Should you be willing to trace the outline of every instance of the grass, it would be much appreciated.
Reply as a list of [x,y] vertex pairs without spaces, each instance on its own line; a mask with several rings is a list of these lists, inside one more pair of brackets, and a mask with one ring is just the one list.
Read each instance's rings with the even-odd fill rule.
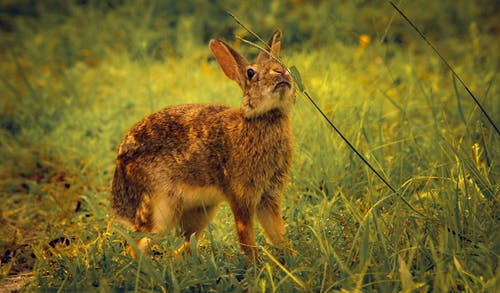
[[[468,95],[434,53],[385,1],[344,3],[291,1],[279,6],[256,0],[257,11],[230,1],[220,6],[198,3],[94,1],[70,2],[45,1],[34,6],[5,1],[0,2],[0,55],[0,197],[2,201],[0,224],[0,284],[5,290],[182,291],[304,291],[496,292],[500,287],[499,280],[499,138]],[[163,107],[183,103],[222,103],[239,106],[239,89],[224,77],[206,46],[209,38],[246,34],[220,8],[227,8],[265,37],[278,26],[284,30],[284,63],[297,66],[308,90],[321,108],[350,141],[398,190],[404,201],[389,190],[328,126],[306,99],[299,95],[293,116],[295,139],[294,166],[283,209],[292,251],[278,257],[278,250],[267,244],[259,229],[257,235],[263,263],[245,267],[246,260],[238,248],[230,211],[224,206],[194,248],[193,257],[173,258],[170,253],[183,241],[175,232],[157,240],[155,256],[132,259],[123,253],[126,242],[139,237],[108,221],[109,191],[117,146],[125,131],[139,119]],[[498,75],[498,32],[494,16],[499,7],[466,1],[425,1],[425,12],[419,4],[402,2],[401,6],[426,33],[478,98],[493,120],[500,126]],[[361,34],[372,37],[367,45],[358,44]],[[251,55],[254,49],[235,43]]]

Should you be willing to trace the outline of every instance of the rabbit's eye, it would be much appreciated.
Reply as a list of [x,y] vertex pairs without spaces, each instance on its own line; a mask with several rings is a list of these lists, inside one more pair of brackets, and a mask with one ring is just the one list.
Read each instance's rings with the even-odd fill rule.
[[254,75],[255,75],[255,71],[254,70],[250,68],[250,69],[247,70],[247,75],[249,80],[251,80]]

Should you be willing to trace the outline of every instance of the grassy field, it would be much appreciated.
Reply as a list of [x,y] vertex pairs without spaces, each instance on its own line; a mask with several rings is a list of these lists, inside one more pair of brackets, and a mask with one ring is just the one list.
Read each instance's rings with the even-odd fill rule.
[[[384,1],[258,1],[211,4],[207,1],[1,1],[0,6],[0,255],[0,291],[164,291],[168,292],[193,291],[336,292],[498,292],[500,288],[499,254],[500,250],[500,137],[459,82],[412,28]],[[292,174],[283,207],[292,252],[278,257],[278,250],[267,243],[260,230],[256,231],[263,261],[245,268],[245,258],[239,250],[229,208],[224,206],[199,240],[192,256],[174,259],[171,252],[184,240],[174,232],[157,240],[152,257],[133,259],[123,253],[126,242],[139,237],[108,220],[110,187],[117,147],[124,133],[139,119],[168,105],[188,103],[221,103],[239,106],[241,93],[234,82],[227,80],[211,56],[207,45],[210,38],[224,38],[250,56],[255,56],[256,50],[235,40],[234,35],[251,38],[224,10],[230,11],[265,38],[278,27],[284,32],[283,59],[288,66],[296,65],[309,93],[346,137],[399,192],[395,195],[347,146],[299,92],[293,116],[295,150]],[[409,17],[423,30],[473,92],[496,125],[500,127],[499,49],[498,1],[436,1],[398,1]]]

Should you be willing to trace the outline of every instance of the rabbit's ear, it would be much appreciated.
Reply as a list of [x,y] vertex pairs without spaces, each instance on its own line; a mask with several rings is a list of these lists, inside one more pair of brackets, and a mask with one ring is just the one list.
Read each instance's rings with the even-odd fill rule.
[[245,79],[243,73],[248,65],[248,61],[241,55],[227,44],[222,41],[216,40],[210,40],[209,46],[213,54],[227,77],[235,81],[243,88],[245,83]]
[[[280,37],[281,39],[281,31],[277,29],[272,35],[266,45],[266,50],[270,52],[274,57],[278,57],[280,52],[281,46]],[[257,59],[257,63],[262,62],[270,57],[268,53],[264,51],[261,51],[258,56]]]

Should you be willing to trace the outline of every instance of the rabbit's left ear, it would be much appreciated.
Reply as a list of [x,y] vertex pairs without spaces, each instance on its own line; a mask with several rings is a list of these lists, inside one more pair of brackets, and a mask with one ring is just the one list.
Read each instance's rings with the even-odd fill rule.
[[[278,57],[280,52],[281,46],[280,37],[281,39],[281,31],[277,29],[272,35],[266,45],[266,50],[270,52],[272,56],[277,57]],[[268,53],[269,52],[261,51],[258,56],[257,59],[257,63],[264,61],[266,59],[270,58],[270,57]]]
[[224,42],[219,40],[210,40],[209,46],[212,52],[226,76],[231,79],[235,81],[239,84],[243,90],[245,86],[245,80],[244,73],[248,65],[248,61],[240,54],[230,46]]

